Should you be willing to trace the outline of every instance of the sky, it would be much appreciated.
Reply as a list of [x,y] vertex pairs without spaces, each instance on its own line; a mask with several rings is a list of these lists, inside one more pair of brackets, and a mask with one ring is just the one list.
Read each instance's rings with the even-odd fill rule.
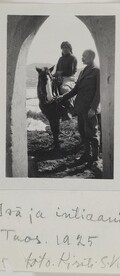
[[27,59],[27,64],[30,64],[35,62],[42,63],[47,63],[56,64],[58,60],[61,55],[61,50],[60,46],[63,41],[68,41],[72,44],[73,53],[76,57],[78,61],[78,68],[84,67],[83,66],[81,59],[83,51],[87,49],[91,49],[95,51],[96,55],[95,63],[99,66],[99,60],[95,44],[90,32],[89,31],[87,27],[76,17],[72,15],[64,16],[66,15],[63,16],[50,16],[43,24],[39,29],[33,40],[31,45],[29,51]]

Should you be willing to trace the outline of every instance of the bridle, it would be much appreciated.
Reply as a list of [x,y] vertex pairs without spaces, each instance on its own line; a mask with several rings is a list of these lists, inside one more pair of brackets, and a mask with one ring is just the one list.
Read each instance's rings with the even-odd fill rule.
[[56,78],[47,67],[45,67],[41,69],[37,68],[38,74],[39,72],[38,89],[38,97],[41,103],[46,104],[44,105],[49,104],[56,100],[59,95],[57,83]]

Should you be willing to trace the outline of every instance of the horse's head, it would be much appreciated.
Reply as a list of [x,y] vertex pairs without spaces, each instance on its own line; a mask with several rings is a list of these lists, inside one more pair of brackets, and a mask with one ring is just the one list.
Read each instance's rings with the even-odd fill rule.
[[45,103],[50,101],[53,100],[52,87],[53,76],[52,76],[51,72],[53,71],[54,67],[54,66],[50,68],[44,67],[45,68],[40,68],[36,67],[36,71],[38,72],[38,85],[37,89],[38,95],[39,100],[40,100]]

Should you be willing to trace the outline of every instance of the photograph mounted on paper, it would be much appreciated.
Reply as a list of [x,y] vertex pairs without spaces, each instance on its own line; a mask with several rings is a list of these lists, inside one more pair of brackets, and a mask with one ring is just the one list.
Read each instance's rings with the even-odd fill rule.
[[60,16],[50,15],[7,15],[7,97],[6,120],[6,177],[54,178],[71,178],[94,179],[114,179],[114,162],[113,158],[114,154],[114,87],[115,65],[115,16],[84,16],[79,15],[64,15]]

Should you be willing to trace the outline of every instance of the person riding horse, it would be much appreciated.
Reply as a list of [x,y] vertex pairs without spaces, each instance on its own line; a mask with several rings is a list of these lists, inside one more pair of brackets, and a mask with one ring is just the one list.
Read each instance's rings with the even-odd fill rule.
[[[54,75],[57,79],[59,94],[63,95],[64,94],[68,93],[75,85],[75,74],[77,71],[77,60],[75,56],[74,56],[72,52],[72,48],[71,44],[67,41],[65,41],[61,43],[62,55],[59,59],[56,67],[56,71]],[[65,105],[66,109],[65,114],[62,116],[64,117],[63,120],[71,118],[70,117],[70,115],[68,115],[67,108],[69,112],[73,115],[73,100],[68,100]]]

